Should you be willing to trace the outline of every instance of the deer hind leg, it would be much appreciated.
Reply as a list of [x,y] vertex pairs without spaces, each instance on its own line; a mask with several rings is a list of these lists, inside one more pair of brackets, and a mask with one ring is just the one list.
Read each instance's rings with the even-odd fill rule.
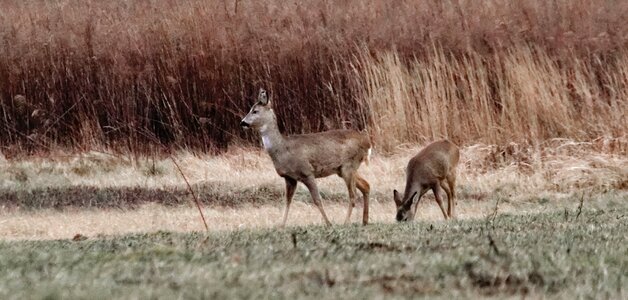
[[445,220],[449,219],[448,218],[447,212],[445,210],[442,201],[441,197],[440,190],[441,189],[439,184],[435,184],[432,188],[434,195],[435,195],[435,199],[441,210],[444,216]]
[[307,187],[310,192],[313,201],[319,210],[326,225],[330,226],[332,225],[327,216],[324,210],[321,200],[320,194],[314,177],[310,176],[311,177],[308,177],[302,181]]
[[345,220],[345,224],[349,223],[351,219],[352,211],[355,205],[355,200],[356,180],[354,174],[350,173],[348,174],[343,172],[342,176],[346,183],[348,191],[349,199],[349,204],[347,214]]
[[449,195],[448,193],[448,199],[450,199],[449,206],[450,207],[449,216],[450,218],[454,218],[455,212],[456,201],[455,188],[456,180],[456,176],[454,172],[451,172],[447,177],[446,179],[449,187],[450,193]]
[[285,227],[290,207],[297,185],[298,182],[294,179],[293,178],[285,177],[286,189],[286,205],[282,222],[281,227]]
[[448,184],[445,179],[444,179],[439,182],[440,186],[445,192],[446,193],[448,202],[447,213],[450,218],[452,217],[453,207],[452,197],[451,190]]
[[368,182],[363,178],[356,173],[355,175],[355,179],[357,187],[361,192],[363,196],[363,225],[367,225],[368,224],[369,214],[369,200],[370,186]]

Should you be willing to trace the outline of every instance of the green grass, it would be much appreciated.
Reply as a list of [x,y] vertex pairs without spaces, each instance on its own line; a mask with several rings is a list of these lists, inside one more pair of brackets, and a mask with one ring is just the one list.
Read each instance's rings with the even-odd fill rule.
[[499,297],[544,296],[563,298],[625,298],[628,273],[628,209],[623,203],[603,209],[584,209],[579,215],[577,209],[519,216],[499,215],[493,219],[428,223],[356,225],[326,228],[319,226],[295,228],[228,232],[211,234],[197,233],[180,234],[164,232],[82,240],[0,242],[0,298],[193,298],[354,298],[390,296],[405,297],[466,297],[489,296]]

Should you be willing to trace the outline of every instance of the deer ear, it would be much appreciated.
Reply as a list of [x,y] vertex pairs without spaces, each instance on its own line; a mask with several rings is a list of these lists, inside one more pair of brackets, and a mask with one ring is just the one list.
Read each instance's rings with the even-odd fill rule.
[[393,198],[395,203],[397,207],[400,207],[402,203],[401,198],[399,196],[399,192],[395,189],[393,192]]
[[258,96],[258,102],[262,105],[268,105],[269,103],[269,101],[267,93],[265,89],[261,88],[260,88]]
[[413,194],[408,201],[412,204],[414,204],[417,199],[418,201],[418,197],[415,196],[417,196],[417,192],[414,192]]

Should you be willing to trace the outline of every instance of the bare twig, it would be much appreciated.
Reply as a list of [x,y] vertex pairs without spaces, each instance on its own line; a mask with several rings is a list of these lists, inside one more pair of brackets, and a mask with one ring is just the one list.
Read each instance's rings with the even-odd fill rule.
[[493,211],[491,214],[487,215],[486,220],[485,226],[488,228],[488,225],[491,224],[494,230],[494,220],[495,220],[498,213],[499,204],[500,200],[500,197],[498,197]]
[[500,252],[497,246],[490,233],[487,236],[487,237],[489,241],[489,245],[493,250],[496,253],[494,254],[500,255]]
[[292,232],[291,235],[292,238],[293,248],[295,248],[296,250],[297,246],[297,234],[294,232]]
[[579,205],[578,208],[577,214],[575,219],[578,220],[578,219],[581,214],[583,206],[584,200],[584,192],[582,192]]
[[183,178],[188,188],[194,199],[199,212],[204,225],[206,229],[206,231],[210,231],[209,230],[206,220],[202,211],[200,203],[190,184],[179,165],[176,161],[172,155],[169,155],[170,158],[176,167]]
[[501,198],[498,197],[496,201],[496,202],[493,213],[491,222],[495,222],[494,221],[498,213],[499,203]]
[[[209,231],[209,229],[201,207],[199,199],[198,199],[185,175],[179,165],[176,161],[169,148],[164,145],[158,138],[153,135],[146,134],[144,135],[148,138],[152,140],[162,147],[166,152],[173,163],[181,175],[185,182],[189,191],[192,195],[206,230]],[[136,133],[140,134],[144,134],[144,133],[138,130],[134,129]]]
[[[502,197],[498,197],[496,201],[496,203],[493,212],[486,217],[485,229],[487,233],[487,238],[489,242],[489,245],[491,248],[495,253],[495,254],[500,255],[500,252],[491,234],[491,231],[495,229],[494,221],[498,213],[500,198]],[[491,224],[491,226],[489,229],[489,224]]]
[[54,125],[55,125],[72,110],[83,100],[86,98],[83,96],[81,96],[75,103],[66,110],[51,123],[45,129],[43,134],[41,135],[45,136]]

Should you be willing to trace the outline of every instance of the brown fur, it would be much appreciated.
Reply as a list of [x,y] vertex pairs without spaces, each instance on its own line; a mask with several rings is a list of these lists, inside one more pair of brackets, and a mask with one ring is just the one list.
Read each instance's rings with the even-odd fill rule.
[[326,224],[330,225],[322,204],[315,179],[336,174],[345,180],[349,193],[350,202],[346,222],[350,220],[352,209],[355,204],[355,191],[356,187],[362,192],[364,205],[363,224],[368,224],[368,199],[370,188],[368,182],[358,175],[357,171],[361,163],[367,160],[371,146],[369,138],[366,134],[353,130],[335,130],[318,133],[284,136],[279,132],[276,121],[276,117],[265,91],[261,89],[257,102],[240,124],[244,127],[252,127],[260,132],[264,146],[271,158],[278,174],[284,178],[286,183],[286,198],[287,202],[282,227],[286,222],[288,213],[297,182],[302,182],[308,187],[314,203],[319,209]]
[[333,174],[337,174],[342,176],[342,169],[357,170],[361,162],[366,159],[368,149],[370,148],[370,143],[367,136],[353,130],[334,130],[319,133],[288,136],[284,137],[285,148],[269,151],[269,154],[273,160],[278,174],[282,176],[288,176],[297,179],[302,179],[312,175],[316,178],[326,177]]
[[[459,159],[459,150],[457,146],[448,140],[441,140],[432,143],[425,147],[415,156],[409,162],[406,171],[406,187],[404,193],[403,198],[399,198],[399,194],[395,189],[394,194],[395,203],[398,209],[397,218],[398,221],[412,220],[413,219],[421,197],[430,189],[434,192],[436,200],[445,218],[454,218],[456,169]],[[448,199],[448,210],[446,213],[441,200],[440,189],[445,189]],[[411,209],[414,204],[415,208],[414,211]]]

